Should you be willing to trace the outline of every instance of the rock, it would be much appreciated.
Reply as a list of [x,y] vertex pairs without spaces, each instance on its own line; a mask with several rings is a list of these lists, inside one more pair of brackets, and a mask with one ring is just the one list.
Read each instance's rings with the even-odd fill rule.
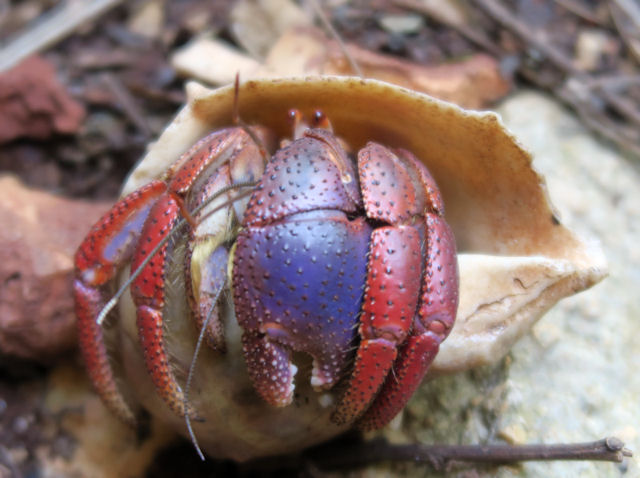
[[51,63],[40,57],[34,55],[7,72],[0,74],[0,144],[19,138],[45,139],[54,134],[72,134],[78,130],[85,115],[84,107],[73,99],[57,79],[55,70]]
[[[517,343],[502,364],[452,376],[441,377],[424,384],[407,407],[399,430],[385,430],[387,437],[406,442],[479,444],[484,443],[560,443],[593,441],[612,434],[622,439],[635,456],[620,464],[596,462],[530,462],[517,467],[484,468],[471,466],[448,476],[509,477],[567,476],[600,477],[640,476],[640,409],[636,400],[640,393],[640,376],[636,371],[640,356],[636,338],[640,335],[639,309],[636,285],[640,283],[640,254],[636,245],[640,226],[640,189],[640,173],[620,153],[593,138],[572,114],[544,95],[524,91],[507,100],[498,110],[519,141],[533,152],[535,167],[545,175],[549,193],[563,223],[581,235],[601,242],[610,265],[610,277],[592,289],[560,302],[533,327],[532,333]],[[397,467],[389,476],[434,476],[418,465],[409,468]],[[379,468],[371,467],[358,476],[374,476]]]
[[637,244],[640,231],[640,173],[621,153],[593,138],[576,119],[558,104],[539,94],[525,92],[506,102],[500,109],[504,119],[522,142],[533,150],[536,167],[546,175],[549,191],[564,223],[584,236],[600,241],[610,266],[610,277],[591,290],[561,302],[533,328],[532,335],[518,344],[512,351],[513,362],[506,385],[505,408],[498,421],[498,430],[518,422],[525,429],[527,442],[541,441],[548,442],[591,441],[612,434],[623,440],[636,456],[620,465],[591,462],[579,463],[531,463],[524,466],[522,476],[545,476],[618,477],[626,470],[626,476],[640,476],[640,410],[637,399],[640,394],[640,376],[637,372],[640,354],[635,338],[640,336],[640,307],[637,296],[640,279],[640,252]]
[[0,177],[0,225],[0,271],[0,312],[0,356],[9,356],[43,362],[75,347],[75,317],[71,289],[73,274],[73,253],[91,226],[109,206],[103,203],[94,204],[60,198],[50,194],[27,189],[15,177]]
[[0,395],[7,400],[0,412],[0,477],[37,476],[54,478],[61,477],[83,477],[106,478],[127,476],[134,477],[143,477],[157,454],[174,440],[174,435],[159,423],[151,423],[145,433],[141,434],[121,423],[106,410],[91,389],[84,371],[72,360],[64,359],[59,361],[44,375],[31,380],[23,380],[11,383],[0,382]]

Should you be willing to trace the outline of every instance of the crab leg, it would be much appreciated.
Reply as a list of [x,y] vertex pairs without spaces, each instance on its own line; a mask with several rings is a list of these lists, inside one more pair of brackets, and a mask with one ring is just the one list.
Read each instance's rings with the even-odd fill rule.
[[[198,329],[202,328],[206,318],[210,317],[205,334],[206,343],[212,348],[222,352],[226,351],[223,323],[218,314],[217,300],[221,291],[227,283],[227,272],[228,252],[223,243],[230,239],[234,213],[237,219],[243,216],[249,197],[247,193],[243,199],[240,191],[231,191],[233,185],[248,184],[255,182],[264,173],[264,159],[260,150],[261,146],[253,143],[246,145],[235,153],[231,162],[218,168],[195,193],[190,195],[188,205],[189,211],[204,205],[196,216],[196,227],[192,228],[187,260],[186,279],[187,292]],[[232,203],[233,207],[222,207],[225,202]],[[228,193],[219,194],[227,189]],[[216,195],[217,199],[209,200]]]
[[[404,342],[409,332],[416,309],[420,287],[420,248],[419,231],[409,221],[420,212],[419,208],[424,199],[416,189],[411,173],[397,155],[381,145],[369,143],[358,153],[358,163],[360,182],[366,214],[371,219],[389,224],[373,231],[368,258],[368,269],[363,310],[360,320],[359,332],[361,339],[352,376],[332,418],[338,424],[351,422],[365,411],[373,400],[384,382],[396,358],[398,346]],[[396,194],[399,188],[405,195]]]
[[[225,161],[233,162],[240,152],[253,144],[251,139],[241,128],[231,128],[213,133],[201,141],[178,161],[180,167],[171,171],[172,177],[166,194],[160,197],[153,207],[145,223],[131,265],[131,270],[137,270],[155,247],[161,243],[172,230],[182,214],[186,214],[191,220],[185,204],[185,198],[192,190],[205,187],[198,183],[199,175],[208,168],[218,168]],[[137,324],[139,331],[139,337],[147,370],[160,396],[174,413],[183,417],[187,412],[192,419],[198,418],[194,411],[185,404],[184,394],[173,373],[165,345],[163,326],[163,313],[165,305],[165,278],[168,265],[169,244],[164,244],[142,269],[131,285],[132,294],[137,310]],[[196,315],[207,314],[208,310],[197,309]],[[219,277],[219,273],[213,272],[214,277]],[[209,306],[216,307],[216,303]]]
[[419,385],[437,353],[441,342],[447,337],[454,323],[458,302],[458,273],[454,238],[451,230],[442,217],[430,213],[426,216],[427,236],[426,273],[424,277],[415,329],[402,349],[394,365],[395,374],[389,376],[372,405],[357,424],[361,428],[367,430],[377,429],[385,425],[404,407]]
[[108,284],[114,277],[119,267],[128,261],[153,201],[166,190],[166,183],[159,181],[153,181],[120,201],[98,221],[77,251],[75,258],[76,278],[74,282],[74,293],[78,323],[79,346],[92,384],[108,408],[126,423],[134,425],[136,420],[133,412],[118,388],[108,356],[102,328],[95,320],[107,301],[109,292]]
[[397,346],[404,341],[409,331],[415,313],[420,284],[419,234],[411,227],[403,228],[388,226],[373,230],[370,251],[363,309],[360,319],[359,333],[362,339],[357,355],[351,381],[332,419],[339,424],[349,422],[364,412],[371,402],[382,385],[396,357]]
[[[175,413],[183,417],[186,413],[184,395],[171,370],[165,347],[163,328],[163,310],[165,303],[165,272],[167,264],[168,245],[164,244],[142,270],[130,287],[137,310],[137,322],[139,338],[148,372],[160,396]],[[154,205],[142,231],[142,237],[131,264],[132,270],[137,270],[153,249],[166,237],[180,217],[178,203],[172,196],[164,195]],[[191,417],[196,418],[192,410],[188,410]]]
[[[351,422],[365,412],[373,402],[373,413],[379,413],[382,417],[375,425],[382,426],[393,417],[395,409],[381,409],[377,398],[392,393],[391,402],[400,410],[409,398],[408,389],[414,390],[437,351],[430,336],[414,337],[415,329],[398,357],[397,350],[405,342],[414,322],[421,280],[430,286],[423,285],[422,301],[430,301],[432,275],[449,280],[447,274],[453,273],[457,282],[457,270],[453,271],[445,265],[443,273],[440,257],[435,260],[429,258],[422,267],[420,238],[425,236],[425,226],[421,220],[415,225],[417,218],[429,211],[427,225],[436,220],[438,230],[448,227],[438,215],[442,210],[442,202],[434,182],[427,170],[408,152],[401,150],[393,152],[375,143],[370,143],[359,152],[358,161],[361,185],[366,213],[369,218],[391,224],[374,230],[368,258],[368,274],[365,291],[365,299],[359,332],[361,340],[350,382],[332,418],[337,424]],[[417,374],[415,364],[408,372],[408,378],[401,377],[396,381],[402,366],[407,360],[414,365],[417,361],[424,369]],[[455,307],[452,316],[442,321],[451,325],[455,316]],[[398,390],[387,391],[390,383],[397,384]],[[445,239],[450,243],[453,239],[449,232]],[[417,315],[427,313],[423,305]],[[455,248],[450,248],[455,262]],[[425,317],[425,322],[430,323],[431,318]],[[391,367],[395,364],[394,372],[390,374]]]

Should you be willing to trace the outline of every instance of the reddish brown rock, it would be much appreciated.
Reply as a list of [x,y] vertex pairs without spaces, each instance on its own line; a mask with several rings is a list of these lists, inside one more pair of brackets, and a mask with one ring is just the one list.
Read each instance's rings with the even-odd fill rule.
[[47,60],[34,55],[7,72],[0,74],[0,144],[19,138],[29,138],[44,139],[56,133],[69,134],[76,132],[85,116],[84,107],[72,98],[57,78],[55,69]]
[[0,292],[0,356],[10,356],[43,362],[75,346],[75,319],[71,289],[73,270],[73,255],[77,246],[91,226],[108,208],[107,203],[91,203],[60,198],[47,193],[28,189],[13,177],[0,177]]

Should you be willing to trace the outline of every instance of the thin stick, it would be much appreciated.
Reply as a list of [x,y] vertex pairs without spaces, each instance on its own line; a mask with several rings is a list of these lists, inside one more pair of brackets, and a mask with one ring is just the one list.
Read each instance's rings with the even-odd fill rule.
[[607,18],[602,18],[595,14],[591,9],[584,7],[581,3],[574,0],[555,0],[553,1],[566,10],[583,19],[592,23],[605,27],[609,27]]
[[329,457],[322,463],[334,467],[351,466],[373,461],[413,461],[421,463],[429,463],[437,470],[443,470],[451,461],[482,463],[498,463],[502,464],[529,461],[587,460],[600,461],[622,462],[625,457],[632,457],[632,452],[624,447],[624,443],[616,437],[608,437],[597,441],[584,443],[564,444],[500,445],[421,445],[417,444],[401,445],[393,445],[383,440],[366,441],[353,458],[344,455],[333,460]]
[[632,124],[628,127],[605,113],[603,106],[595,104],[588,88],[594,81],[593,76],[575,66],[573,60],[547,42],[544,37],[529,27],[500,3],[494,0],[473,0],[474,4],[490,17],[522,40],[525,44],[530,45],[543,54],[551,65],[556,67],[563,76],[562,84],[549,84],[539,72],[524,65],[520,66],[519,73],[528,80],[539,86],[550,90],[562,101],[574,108],[579,117],[586,126],[631,153],[640,156],[640,137],[637,133],[640,119],[640,113],[634,106],[629,104],[624,94],[608,91],[593,91],[594,96],[599,96],[603,103],[607,104]]
[[517,19],[510,11],[497,1],[491,0],[474,0],[474,3],[479,6],[482,10],[504,27],[511,31],[528,44],[532,46],[541,53],[553,64],[566,73],[578,76],[584,76],[584,72],[575,66],[572,60],[566,56],[558,49],[549,44],[540,36],[533,31],[525,24]]
[[639,38],[640,20],[640,8],[636,2],[625,0],[609,1],[609,11],[614,25],[623,41],[634,58],[636,62],[640,61],[640,47],[638,43]]
[[482,30],[473,28],[465,23],[460,23],[453,21],[445,15],[440,12],[437,5],[432,5],[427,2],[423,2],[419,0],[392,0],[392,4],[399,7],[417,12],[422,14],[428,18],[434,19],[446,26],[456,31],[468,40],[496,56],[501,54],[499,48],[490,41]]
[[31,54],[41,51],[63,39],[81,25],[85,25],[93,19],[120,3],[123,0],[94,0],[90,1],[80,0],[68,0],[53,10],[24,32],[13,38],[9,42],[4,48],[0,49],[0,73],[9,69]]
[[364,78],[364,74],[355,60],[349,52],[344,42],[327,17],[321,6],[317,0],[309,0],[319,20],[337,42],[342,52],[349,63],[354,73],[359,77]]
[[402,445],[390,444],[383,438],[365,441],[348,434],[342,438],[321,446],[313,448],[304,453],[283,459],[282,457],[257,460],[246,465],[249,469],[264,471],[288,468],[299,469],[310,465],[325,470],[342,470],[374,464],[386,461],[395,462],[409,462],[430,464],[435,471],[444,471],[454,462],[468,462],[490,464],[506,464],[527,461],[585,460],[619,462],[632,455],[631,451],[625,447],[622,441],[614,437],[609,437],[593,442],[569,444],[497,445],[428,445],[414,444]]
[[130,92],[114,74],[110,73],[104,73],[102,77],[104,84],[113,94],[125,114],[137,129],[147,138],[151,136],[152,132],[147,121]]
[[[106,303],[99,313],[96,319],[97,325],[101,326],[109,313],[116,306],[118,301],[126,291],[134,280],[139,276],[144,268],[154,256],[169,240],[179,230],[189,221],[184,218],[179,220],[170,232],[157,244],[118,290],[114,296]],[[212,201],[219,197],[230,190],[248,187],[255,187],[258,182],[245,182],[226,186],[222,188],[193,210],[192,215],[196,214]],[[250,194],[252,192],[247,192],[226,201],[208,213],[211,214],[216,212],[223,208],[233,204],[238,199]]]

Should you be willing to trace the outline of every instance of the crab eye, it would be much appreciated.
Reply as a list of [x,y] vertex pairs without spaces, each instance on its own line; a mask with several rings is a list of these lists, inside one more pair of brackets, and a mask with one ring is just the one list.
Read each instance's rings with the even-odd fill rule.
[[314,110],[313,120],[315,128],[316,127],[322,128],[326,128],[328,124],[328,120],[326,115],[320,110],[316,110],[315,112]]
[[292,108],[287,113],[288,120],[289,120],[291,124],[297,124],[301,119],[301,114],[299,110]]

